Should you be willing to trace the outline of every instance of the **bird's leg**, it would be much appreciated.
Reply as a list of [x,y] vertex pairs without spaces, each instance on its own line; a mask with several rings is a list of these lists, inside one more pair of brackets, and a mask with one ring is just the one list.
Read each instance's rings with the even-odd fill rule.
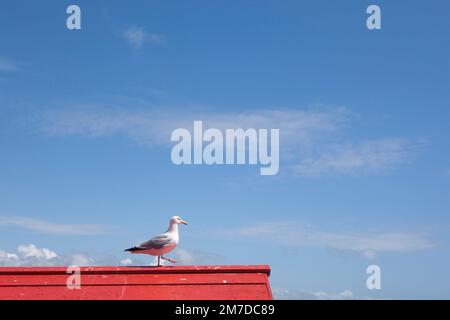
[[158,258],[157,267],[160,267],[161,265],[160,261],[161,255],[158,255]]
[[168,261],[173,262],[171,263],[176,263],[176,260],[168,258],[165,257],[161,255],[161,258]]

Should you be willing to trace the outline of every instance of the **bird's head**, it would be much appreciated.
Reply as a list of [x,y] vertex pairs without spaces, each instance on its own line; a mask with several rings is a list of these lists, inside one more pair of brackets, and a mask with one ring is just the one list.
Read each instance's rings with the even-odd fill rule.
[[178,216],[173,216],[170,221],[172,225],[173,224],[182,224],[187,225],[189,224]]

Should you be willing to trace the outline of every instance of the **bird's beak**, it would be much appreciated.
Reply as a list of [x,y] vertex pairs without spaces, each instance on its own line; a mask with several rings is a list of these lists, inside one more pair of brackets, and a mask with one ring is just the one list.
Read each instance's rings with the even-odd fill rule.
[[180,223],[185,225],[189,225],[188,224],[186,221],[182,220],[181,219]]

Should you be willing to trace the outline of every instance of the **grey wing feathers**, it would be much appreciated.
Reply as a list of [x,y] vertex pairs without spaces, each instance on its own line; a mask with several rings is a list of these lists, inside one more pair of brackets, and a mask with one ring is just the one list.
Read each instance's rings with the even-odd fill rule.
[[148,241],[143,243],[138,246],[131,248],[130,248],[125,251],[135,251],[153,249],[159,249],[170,243],[171,239],[169,235],[165,234],[161,234],[163,235],[156,236],[151,239]]

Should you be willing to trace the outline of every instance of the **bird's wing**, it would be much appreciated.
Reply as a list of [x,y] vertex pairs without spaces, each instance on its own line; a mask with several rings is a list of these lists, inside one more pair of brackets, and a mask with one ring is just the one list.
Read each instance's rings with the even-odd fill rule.
[[172,237],[168,234],[163,234],[156,236],[151,239],[148,241],[143,243],[136,247],[138,250],[159,249],[171,243],[172,241]]

